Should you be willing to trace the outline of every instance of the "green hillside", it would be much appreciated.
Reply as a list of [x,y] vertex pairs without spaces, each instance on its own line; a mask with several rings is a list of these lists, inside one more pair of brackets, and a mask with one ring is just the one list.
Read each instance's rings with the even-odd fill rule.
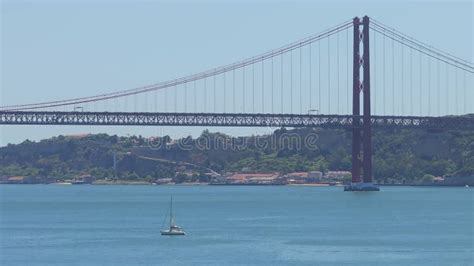
[[[10,145],[0,148],[0,176],[35,176],[54,179],[69,179],[79,175],[89,174],[99,179],[112,178],[131,180],[141,180],[174,177],[177,172],[186,172],[199,176],[210,169],[220,173],[230,171],[276,171],[284,173],[298,171],[319,170],[325,172],[329,170],[351,170],[351,132],[343,130],[301,129],[290,130],[280,129],[270,135],[242,137],[237,138],[218,133],[203,132],[200,137],[194,139],[190,137],[174,140],[167,136],[148,139],[139,136],[121,137],[102,134],[71,137],[59,136],[37,142],[26,141],[17,145]],[[392,179],[409,181],[418,180],[429,175],[435,176],[454,175],[474,175],[474,133],[459,131],[431,132],[420,130],[394,130],[375,130],[373,138],[374,166],[374,178],[388,182]],[[116,157],[116,166],[114,169],[114,153]],[[150,160],[156,158],[161,160]]]

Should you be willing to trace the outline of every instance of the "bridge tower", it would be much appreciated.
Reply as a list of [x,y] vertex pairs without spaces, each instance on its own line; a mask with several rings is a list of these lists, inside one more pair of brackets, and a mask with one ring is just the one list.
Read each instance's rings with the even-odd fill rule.
[[[354,46],[353,55],[353,114],[354,118],[352,132],[352,180],[351,185],[345,187],[344,191],[379,191],[379,188],[373,185],[372,158],[372,136],[370,90],[370,63],[369,30],[369,17],[365,15],[361,21],[357,16],[353,20],[353,26],[354,30],[353,35]],[[360,97],[363,93],[363,105],[362,128],[360,124]],[[363,76],[362,81],[360,74],[362,68]],[[362,43],[362,57],[360,54],[361,50],[360,47]],[[359,30],[362,25],[362,31]]]

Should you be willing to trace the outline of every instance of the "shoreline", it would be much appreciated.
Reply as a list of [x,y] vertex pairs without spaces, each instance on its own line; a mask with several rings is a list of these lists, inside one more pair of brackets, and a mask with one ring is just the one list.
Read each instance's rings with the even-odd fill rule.
[[[295,184],[228,184],[196,183],[169,183],[163,184],[151,183],[143,181],[126,181],[110,182],[96,182],[88,184],[76,184],[67,182],[49,183],[37,183],[33,184],[15,183],[0,183],[0,185],[43,185],[66,186],[88,186],[86,185],[103,186],[110,185],[115,186],[120,185],[133,186],[137,185],[152,186],[282,186],[305,187],[342,187],[345,185],[343,184],[332,185],[324,183],[317,183]],[[375,184],[376,186],[385,187],[395,186],[398,187],[466,187],[470,187],[469,185],[461,184]]]

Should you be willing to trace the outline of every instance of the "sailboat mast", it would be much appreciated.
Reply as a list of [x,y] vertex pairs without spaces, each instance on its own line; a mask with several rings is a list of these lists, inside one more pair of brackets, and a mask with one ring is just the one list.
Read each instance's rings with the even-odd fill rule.
[[171,195],[170,208],[170,227],[172,224],[173,217],[172,208],[173,198]]

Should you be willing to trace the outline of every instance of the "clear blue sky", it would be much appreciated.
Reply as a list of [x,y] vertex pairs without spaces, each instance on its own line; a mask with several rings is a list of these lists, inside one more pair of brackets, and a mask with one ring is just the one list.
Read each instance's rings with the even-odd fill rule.
[[[221,1],[118,1],[15,1],[1,1],[1,72],[0,105],[26,103],[92,95],[151,84],[222,65],[261,53],[318,32],[355,16],[368,15],[407,34],[457,56],[473,61],[473,1],[456,2],[448,1],[368,1],[364,2],[332,1]],[[159,127],[153,128],[125,127],[21,126],[0,126],[0,145],[20,142],[26,139],[38,140],[60,134],[72,134],[105,132],[118,135],[139,134],[146,136],[168,134],[174,137],[199,134],[203,129],[194,127],[184,128]],[[268,132],[269,129],[210,128],[211,130],[240,135]]]

